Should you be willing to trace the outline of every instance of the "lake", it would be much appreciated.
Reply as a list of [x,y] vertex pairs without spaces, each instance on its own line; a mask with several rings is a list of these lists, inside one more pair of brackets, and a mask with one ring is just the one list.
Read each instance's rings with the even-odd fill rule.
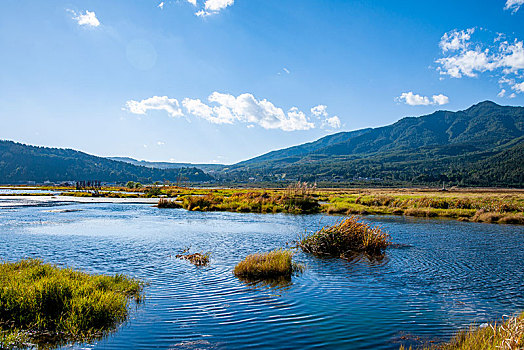
[[[447,340],[456,330],[474,323],[479,325],[524,310],[524,227],[398,217],[364,217],[365,221],[383,227],[398,245],[388,250],[386,260],[372,263],[365,259],[350,262],[338,259],[321,259],[299,252],[294,259],[306,265],[305,273],[293,277],[291,284],[276,287],[248,284],[238,280],[231,272],[235,264],[249,254],[283,247],[302,234],[336,222],[340,217],[321,215],[298,216],[282,214],[244,214],[217,212],[190,212],[179,209],[158,209],[146,204],[71,204],[53,207],[27,206],[0,208],[0,259],[13,261],[26,257],[37,257],[49,262],[97,273],[123,273],[150,282],[145,289],[146,301],[132,310],[130,320],[105,338],[92,344],[75,344],[72,348],[119,349],[240,349],[251,348],[284,349],[340,348],[353,349],[398,349],[400,344],[417,344],[429,340]],[[211,264],[207,267],[197,267],[174,257],[187,247],[193,252],[211,252]]]

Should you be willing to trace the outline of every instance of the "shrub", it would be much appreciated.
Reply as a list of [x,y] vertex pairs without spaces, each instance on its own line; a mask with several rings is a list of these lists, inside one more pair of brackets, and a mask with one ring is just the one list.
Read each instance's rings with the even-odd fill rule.
[[249,255],[235,266],[234,271],[235,276],[242,278],[255,280],[260,279],[273,279],[281,277],[290,278],[294,272],[299,272],[302,270],[302,266],[294,263],[292,261],[293,252],[289,250],[278,249],[265,253],[258,253]]
[[4,262],[0,266],[0,347],[18,347],[17,343],[12,345],[13,339],[20,339],[29,336],[34,340],[43,335],[53,335],[60,341],[64,340],[86,339],[112,329],[128,317],[128,298],[134,298],[138,303],[141,299],[142,283],[121,275],[109,276],[88,274],[70,269],[57,267],[35,259],[29,259],[13,263]]
[[390,238],[388,234],[380,229],[358,221],[356,217],[351,216],[331,226],[327,226],[312,234],[302,237],[297,245],[305,252],[320,255],[348,258],[357,253],[366,253],[372,255],[381,255],[390,244]]

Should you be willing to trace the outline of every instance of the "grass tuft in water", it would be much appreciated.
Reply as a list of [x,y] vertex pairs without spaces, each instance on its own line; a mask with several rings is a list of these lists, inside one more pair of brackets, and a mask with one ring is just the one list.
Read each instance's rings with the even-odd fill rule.
[[88,274],[67,268],[60,268],[33,258],[13,263],[5,262],[0,264],[0,348],[22,347],[29,341],[38,343],[38,339],[46,338],[46,343],[52,339],[57,342],[80,340],[88,340],[93,337],[99,337],[103,332],[112,330],[120,323],[126,320],[128,313],[128,300],[134,298],[137,303],[141,301],[142,282],[121,275],[109,276]]
[[292,262],[293,252],[289,250],[279,249],[264,253],[258,253],[249,255],[235,266],[234,271],[235,276],[243,279],[258,280],[285,278],[290,279],[293,273],[297,273],[303,271],[303,266]]
[[[470,329],[458,332],[449,343],[434,345],[427,347],[423,347],[424,350],[468,350],[472,349],[479,350],[515,350],[524,348],[524,312],[520,316],[508,318],[499,324],[495,323],[482,328],[472,327]],[[402,345],[399,349],[406,350]]]
[[188,261],[194,265],[197,266],[206,266],[208,265],[210,261],[210,257],[211,253],[210,252],[204,253],[194,253],[192,254],[188,253],[190,248],[186,248],[181,254],[177,254],[176,257],[177,258]]
[[382,255],[391,243],[389,235],[378,227],[374,227],[359,221],[355,216],[350,216],[332,226],[327,226],[312,234],[303,236],[299,241],[298,245],[304,252],[322,256],[329,256],[345,258],[353,257],[355,253],[365,253],[371,255]]

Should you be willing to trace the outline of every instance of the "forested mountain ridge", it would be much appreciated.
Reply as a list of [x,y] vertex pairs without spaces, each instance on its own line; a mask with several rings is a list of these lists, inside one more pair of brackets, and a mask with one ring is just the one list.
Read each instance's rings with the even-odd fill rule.
[[255,176],[267,178],[276,174],[284,174],[288,177],[305,180],[348,181],[357,178],[372,178],[387,182],[401,181],[416,184],[433,183],[448,181],[464,185],[487,186],[514,186],[523,187],[524,159],[523,147],[524,137],[524,107],[499,106],[491,101],[484,101],[465,110],[456,112],[438,111],[426,116],[404,118],[391,125],[331,135],[314,142],[268,153],[264,155],[233,165],[229,171],[229,176],[238,179]]
[[13,184],[31,181],[39,183],[47,181],[53,182],[91,180],[96,180],[104,182],[124,182],[128,181],[149,182],[168,180],[174,182],[181,180],[194,181],[208,181],[213,179],[201,170],[193,167],[174,169],[158,169],[139,166],[95,156],[74,150],[33,146],[17,143],[10,141],[0,140],[0,184]]

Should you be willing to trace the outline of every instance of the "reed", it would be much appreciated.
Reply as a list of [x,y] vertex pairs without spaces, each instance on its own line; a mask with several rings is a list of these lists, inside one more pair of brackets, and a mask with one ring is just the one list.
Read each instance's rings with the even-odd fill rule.
[[278,249],[265,253],[258,253],[249,255],[243,260],[236,265],[233,272],[239,278],[256,280],[261,279],[275,279],[281,277],[290,278],[294,272],[299,272],[303,270],[302,266],[292,262],[293,252],[289,250]]
[[160,198],[157,204],[157,207],[160,208],[182,208],[182,205],[177,202],[174,200],[172,200],[164,198]]
[[5,262],[0,264],[0,347],[19,347],[21,339],[30,339],[34,341],[43,336],[54,338],[58,341],[68,340],[87,340],[92,337],[113,329],[120,323],[126,320],[128,313],[128,300],[133,297],[137,303],[141,300],[142,285],[139,281],[120,275],[110,276],[92,275],[66,268],[62,268],[34,259],[27,259],[15,263]]
[[[524,348],[524,312],[519,317],[511,317],[499,323],[490,324],[484,328],[471,327],[467,330],[459,331],[448,343],[433,345],[421,348],[425,350],[468,350],[472,349],[479,350],[516,350]],[[406,350],[403,346],[399,349]]]
[[332,226],[327,226],[314,233],[304,236],[299,240],[298,245],[304,252],[320,256],[329,256],[345,258],[350,258],[356,253],[365,253],[371,255],[382,255],[390,244],[390,239],[389,235],[378,227],[374,227],[359,221],[355,216],[350,216],[340,221]]

